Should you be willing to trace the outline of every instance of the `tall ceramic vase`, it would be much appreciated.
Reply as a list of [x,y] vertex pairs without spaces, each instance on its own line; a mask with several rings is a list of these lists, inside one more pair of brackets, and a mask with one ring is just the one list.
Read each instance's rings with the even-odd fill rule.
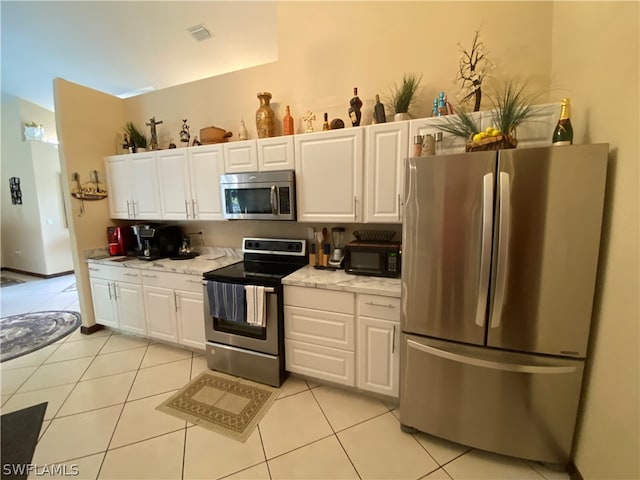
[[266,138],[275,136],[275,124],[274,113],[270,106],[270,100],[273,96],[268,92],[260,92],[256,95],[260,101],[260,106],[256,113],[256,123],[258,138]]

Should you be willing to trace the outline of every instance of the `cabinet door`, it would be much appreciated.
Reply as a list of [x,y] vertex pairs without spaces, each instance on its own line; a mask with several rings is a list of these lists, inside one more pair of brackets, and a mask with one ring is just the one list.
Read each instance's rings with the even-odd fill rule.
[[162,192],[161,199],[162,218],[176,220],[187,219],[191,218],[192,203],[191,202],[192,197],[190,192],[187,157],[187,149],[171,149],[157,152],[157,157],[158,179],[160,191]]
[[156,160],[156,156],[154,152],[141,153],[130,155],[132,191],[134,200],[134,218],[139,219],[159,219],[162,217],[161,210],[161,199],[158,184],[158,178]]
[[401,202],[403,190],[403,161],[408,156],[409,132],[409,121],[373,125],[367,128],[366,133],[365,161],[364,170],[365,175],[364,208],[364,222],[400,223],[402,221],[401,214]]
[[177,306],[177,320],[179,343],[192,347],[204,350],[206,341],[205,336],[205,322],[203,304],[203,294],[175,290]]
[[131,183],[129,163],[129,155],[121,155],[119,156],[107,157],[105,160],[106,184],[107,187],[110,217],[116,219],[126,219],[133,218],[132,205],[133,196],[131,188]]
[[177,327],[176,304],[173,290],[167,288],[143,286],[144,305],[148,329],[148,335],[152,337],[174,342],[178,342]]
[[294,153],[293,136],[287,136],[285,137],[279,137],[260,139],[257,143],[258,166],[260,171],[291,170],[295,169],[294,158]]
[[141,285],[129,284],[115,281],[114,285],[120,328],[130,332],[142,335],[146,335],[147,333]]
[[298,217],[298,221],[329,222],[362,222],[362,216],[363,138],[363,128],[352,128],[332,131],[298,135],[294,136]]
[[247,141],[242,141],[223,144],[224,152],[225,172],[229,174],[248,172],[254,172],[258,171],[258,166],[256,140],[245,140]]
[[95,323],[114,328],[119,328],[117,312],[115,300],[113,297],[113,287],[112,282],[103,279],[95,278],[90,278],[91,291],[94,310]]
[[398,341],[399,323],[367,317],[358,317],[358,349],[357,353],[358,361],[358,388],[398,398],[399,390],[399,346]]
[[201,220],[219,220],[223,219],[220,189],[220,176],[223,172],[224,166],[223,149],[222,145],[213,145],[190,148],[188,152],[192,208],[192,217]]

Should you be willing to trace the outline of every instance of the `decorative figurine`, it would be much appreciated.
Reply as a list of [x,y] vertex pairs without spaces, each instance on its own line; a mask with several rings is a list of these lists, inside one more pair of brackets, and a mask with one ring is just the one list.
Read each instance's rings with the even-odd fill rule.
[[306,123],[305,132],[306,133],[311,133],[314,131],[312,121],[317,119],[316,118],[315,114],[308,110],[306,115],[302,117],[303,121]]
[[158,150],[158,142],[157,138],[156,125],[161,124],[164,122],[162,121],[155,121],[155,117],[152,117],[149,123],[146,123],[146,126],[150,126],[151,130],[150,148],[152,151],[157,150]]
[[197,136],[194,136],[192,144],[192,146],[200,146],[201,144],[201,142],[199,141]]
[[240,126],[238,135],[238,139],[241,140],[247,140],[248,138],[248,134],[243,118],[240,122]]
[[172,138],[171,137],[170,142],[168,146],[168,149],[173,149],[177,148],[176,144],[174,143]]
[[330,128],[331,130],[345,128],[345,125],[343,120],[339,118],[335,118],[337,119],[333,119],[330,123]]
[[187,119],[183,119],[183,124],[182,129],[180,132],[180,142],[188,144],[186,145],[188,146],[190,138],[189,126],[187,124]]

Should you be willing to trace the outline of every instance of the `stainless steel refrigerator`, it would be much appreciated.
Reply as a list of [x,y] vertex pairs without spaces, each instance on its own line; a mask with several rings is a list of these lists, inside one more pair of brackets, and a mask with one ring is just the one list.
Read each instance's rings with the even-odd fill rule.
[[402,280],[400,419],[403,430],[415,429],[476,448],[527,459],[562,464],[569,462],[581,389],[591,321],[604,200],[608,144],[503,150],[406,159]]

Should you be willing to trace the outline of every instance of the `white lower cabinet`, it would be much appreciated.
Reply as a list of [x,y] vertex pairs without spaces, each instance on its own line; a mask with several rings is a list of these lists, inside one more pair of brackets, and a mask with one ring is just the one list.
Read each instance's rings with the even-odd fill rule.
[[355,344],[354,293],[332,291],[293,286],[285,286],[284,295],[285,335],[285,363],[288,371],[349,386],[355,386]]
[[89,269],[95,319],[97,323],[114,328],[118,328],[133,333],[145,335],[147,330],[145,321],[142,294],[142,288],[140,284],[140,275],[138,270],[112,266],[92,265]]
[[288,371],[323,380],[350,386],[391,397],[397,398],[399,393],[399,360],[400,298],[291,286],[285,286],[284,296],[286,367]]
[[358,367],[357,384],[358,388],[394,397],[399,397],[399,357],[400,311],[400,298],[386,297],[372,295],[358,294],[358,315],[357,319],[358,327],[357,359]]
[[205,342],[202,279],[198,276],[177,273],[146,271],[142,273],[143,292],[146,320],[148,328],[148,336],[204,350]]

